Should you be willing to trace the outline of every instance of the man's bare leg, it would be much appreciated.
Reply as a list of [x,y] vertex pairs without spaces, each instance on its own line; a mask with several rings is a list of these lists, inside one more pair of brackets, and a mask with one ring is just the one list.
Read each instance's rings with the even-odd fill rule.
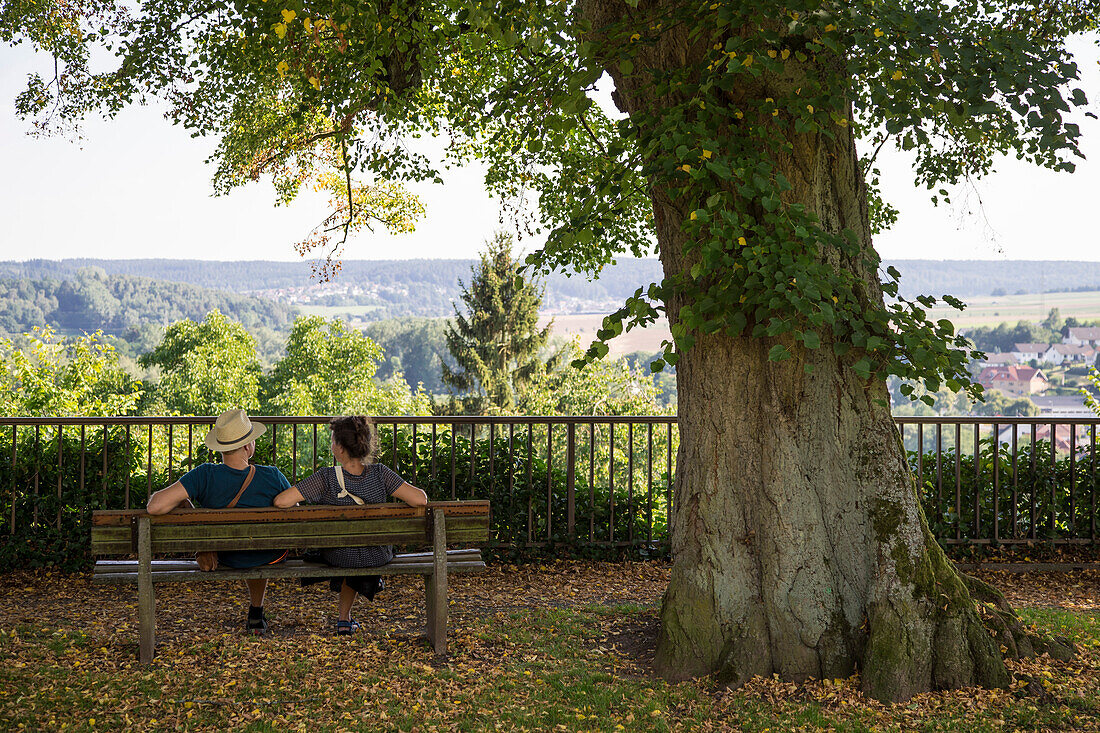
[[265,595],[268,579],[263,578],[245,580],[249,593],[251,606],[263,608]]

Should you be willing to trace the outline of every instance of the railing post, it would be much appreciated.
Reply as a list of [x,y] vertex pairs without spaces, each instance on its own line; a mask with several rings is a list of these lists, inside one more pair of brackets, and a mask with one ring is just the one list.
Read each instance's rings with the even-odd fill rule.
[[569,422],[567,428],[567,472],[566,477],[567,487],[567,535],[571,541],[576,537],[575,526],[575,422]]

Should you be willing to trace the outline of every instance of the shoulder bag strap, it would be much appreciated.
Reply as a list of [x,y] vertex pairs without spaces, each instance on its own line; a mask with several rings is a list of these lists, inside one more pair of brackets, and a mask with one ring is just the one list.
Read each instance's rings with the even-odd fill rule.
[[337,498],[342,498],[349,495],[357,505],[363,505],[365,502],[358,496],[347,491],[345,483],[344,472],[342,466],[338,465],[335,468],[337,480],[340,487],[340,491],[337,495]]
[[237,494],[229,504],[224,508],[234,508],[251,482],[255,474],[256,470],[255,465],[250,465],[248,475],[247,475],[241,488]]

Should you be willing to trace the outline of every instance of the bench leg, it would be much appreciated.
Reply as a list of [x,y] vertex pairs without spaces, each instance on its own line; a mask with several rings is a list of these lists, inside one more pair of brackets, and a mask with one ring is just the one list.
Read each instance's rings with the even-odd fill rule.
[[138,519],[138,553],[139,557],[138,576],[139,651],[139,661],[142,665],[151,663],[154,655],[155,637],[155,601],[151,570],[151,530],[149,517],[143,517]]
[[448,591],[445,518],[442,511],[433,512],[433,575],[426,577],[427,595],[428,637],[437,655],[445,655],[447,651]]

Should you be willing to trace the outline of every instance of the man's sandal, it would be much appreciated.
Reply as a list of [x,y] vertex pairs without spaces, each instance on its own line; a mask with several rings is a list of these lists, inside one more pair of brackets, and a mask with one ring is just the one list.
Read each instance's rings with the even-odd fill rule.
[[353,619],[347,621],[341,620],[337,620],[337,635],[352,635],[361,628],[359,623]]

